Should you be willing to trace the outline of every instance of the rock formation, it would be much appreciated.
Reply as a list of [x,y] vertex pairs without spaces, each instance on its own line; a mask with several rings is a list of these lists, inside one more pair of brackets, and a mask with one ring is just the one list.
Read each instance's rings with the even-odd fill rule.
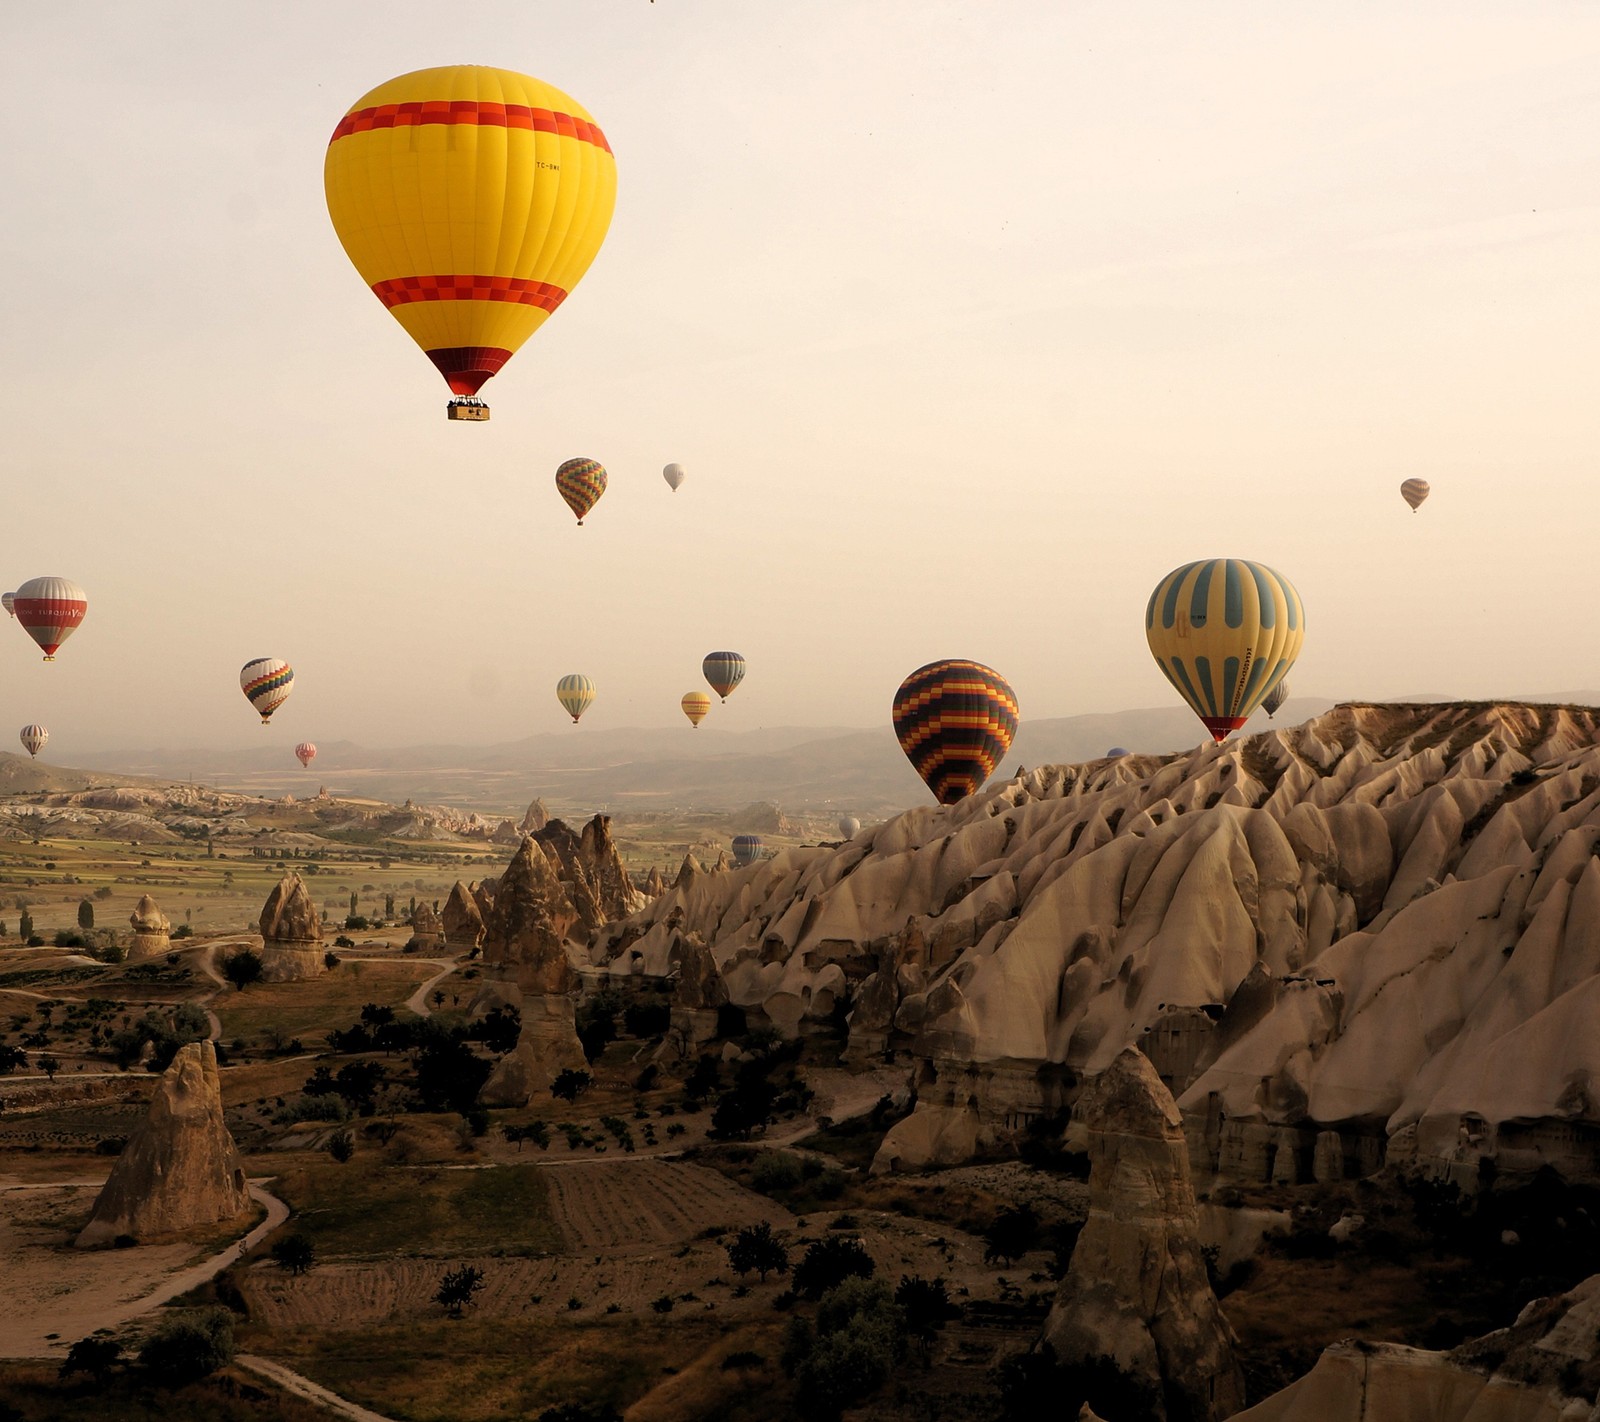
[[481,946],[486,930],[481,910],[471,890],[458,880],[453,886],[442,911],[441,922],[444,945],[453,950],[468,951]]
[[405,948],[409,952],[437,951],[443,942],[444,932],[440,917],[428,903],[419,903],[410,916],[412,935]]
[[674,882],[673,888],[683,888],[690,884],[697,875],[701,875],[705,873],[704,867],[692,851],[686,853]]
[[107,1243],[126,1235],[138,1240],[236,1219],[250,1208],[243,1164],[224,1119],[219,1075],[212,1043],[204,1041],[182,1046],[157,1087],[145,1120],[132,1133],[97,1199],[91,1219],[75,1240],[78,1248]]
[[326,971],[320,920],[310,893],[298,873],[288,872],[270,892],[260,916],[259,929],[263,939],[263,980],[284,981],[314,977]]
[[1157,1401],[1151,1418],[1204,1422],[1231,1416],[1244,1404],[1243,1378],[1234,1355],[1234,1336],[1210,1288],[1198,1237],[1199,1221],[1189,1174],[1181,1113],[1147,1057],[1132,1047],[1124,1048],[1083,1094],[1077,1109],[1088,1134],[1090,1162],[1090,1211],[1046,1325],[1045,1335],[1062,1363],[1073,1364],[1108,1356],[1123,1374],[1142,1384]]
[[133,931],[132,942],[126,958],[131,962],[165,955],[171,950],[169,921],[151,896],[145,893],[138,902],[130,918]]
[[550,822],[550,816],[547,808],[541,798],[535,798],[530,804],[518,828],[523,835],[532,835],[544,829]]
[[501,820],[489,836],[490,842],[503,845],[515,845],[519,843],[523,832],[515,822],[508,818]]
[[671,1006],[673,1037],[694,1045],[707,1042],[716,1036],[718,1008],[728,1000],[726,989],[714,958],[701,936],[693,932],[680,936],[669,951],[669,961],[676,975]]
[[658,897],[665,892],[668,886],[657,865],[652,865],[646,880],[644,888],[645,895],[650,899]]
[[[1196,1175],[1240,1183],[1366,1175],[1386,1162],[1474,1183],[1481,1156],[1518,1175],[1550,1163],[1571,1179],[1600,1180],[1600,1035],[1589,1030],[1600,1004],[1600,714],[1584,707],[1481,705],[1343,706],[1308,722],[1165,758],[1145,755],[1036,769],[951,806],[913,809],[838,847],[787,848],[738,876],[681,871],[670,891],[592,936],[591,961],[664,978],[677,934],[705,939],[732,1002],[792,1033],[824,1019],[842,997],[852,1006],[853,1055],[891,1049],[917,1062],[917,1113],[893,1129],[884,1150],[908,1167],[1017,1139],[1029,1120],[1066,1114],[1078,1092],[1127,1045],[1139,1043],[1183,1108]],[[912,1139],[937,1152],[919,1162]]]
[[488,878],[470,886],[470,891],[485,922],[493,906],[495,892],[499,884],[498,878]]

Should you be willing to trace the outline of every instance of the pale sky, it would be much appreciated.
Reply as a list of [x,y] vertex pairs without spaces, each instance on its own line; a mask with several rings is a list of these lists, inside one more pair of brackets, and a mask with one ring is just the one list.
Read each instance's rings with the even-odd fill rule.
[[[51,667],[13,623],[0,628],[0,735],[32,719],[51,726],[51,760],[121,745],[490,742],[561,728],[556,678],[586,671],[600,689],[583,727],[675,724],[707,650],[743,651],[749,679],[701,728],[883,723],[899,679],[936,656],[975,656],[1011,679],[1026,719],[1168,703],[1140,621],[1152,586],[1177,563],[1221,554],[1265,560],[1297,584],[1308,613],[1296,694],[1375,698],[1424,690],[1475,697],[1596,684],[1594,531],[1600,518],[1600,9],[1589,3],[957,3],[953,0],[701,0],[93,4],[0,7],[0,235],[10,277],[0,289],[0,413],[6,486],[0,584],[58,573],[86,586],[90,616]],[[620,192],[609,238],[581,287],[487,388],[489,425],[447,423],[443,381],[355,275],[331,229],[322,194],[323,149],[338,118],[368,89],[407,70],[462,61],[524,70],[564,89],[592,112],[616,152]],[[263,732],[236,685],[240,664],[285,655],[299,675],[294,695]],[[553,488],[555,465],[580,453],[607,465],[611,489],[580,531]],[[1410,475],[1432,480],[1434,497],[1413,517],[1396,489]],[[675,496],[659,473],[673,459],[690,472]]]

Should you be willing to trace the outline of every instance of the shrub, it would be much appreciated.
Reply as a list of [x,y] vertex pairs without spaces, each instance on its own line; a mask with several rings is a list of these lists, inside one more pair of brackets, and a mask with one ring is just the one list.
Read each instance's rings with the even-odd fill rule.
[[751,1177],[754,1188],[764,1193],[793,1189],[802,1182],[802,1165],[797,1157],[787,1152],[769,1150],[762,1153],[756,1160]]
[[121,1359],[123,1350],[121,1343],[109,1338],[89,1337],[72,1344],[57,1376],[63,1380],[80,1373],[87,1373],[97,1387],[104,1388],[110,1380],[112,1372]]
[[433,1300],[446,1308],[450,1317],[460,1319],[464,1307],[473,1304],[475,1296],[484,1286],[483,1271],[473,1266],[464,1265],[445,1273]]
[[651,1304],[652,1310],[659,1314],[671,1312],[675,1305],[675,1301],[672,1296],[664,1294],[653,1300]]
[[664,1035],[670,1025],[671,1011],[670,1003],[662,1001],[653,1002],[641,1001],[628,1004],[623,1013],[623,1025],[628,1034],[635,1037],[648,1038]]
[[550,1089],[552,1095],[569,1102],[575,1101],[576,1097],[592,1085],[593,1077],[586,1071],[565,1068],[553,1080]]
[[87,946],[81,933],[63,929],[55,932],[53,941],[56,948],[81,948]]
[[231,1363],[234,1355],[233,1320],[226,1310],[213,1308],[189,1313],[167,1322],[144,1342],[139,1351],[139,1362],[158,1381],[169,1386],[180,1386],[204,1377]]
[[263,967],[261,955],[250,949],[243,949],[224,960],[222,967],[223,974],[234,988],[241,991],[261,979]]
[[789,1266],[788,1249],[774,1237],[770,1223],[763,1220],[760,1224],[741,1228],[732,1243],[725,1246],[730,1265],[739,1276],[755,1270],[764,1283],[768,1272],[787,1273]]
[[999,1211],[984,1234],[986,1263],[998,1262],[1009,1264],[1037,1246],[1040,1239],[1040,1223],[1037,1215],[1028,1205],[1004,1208]]
[[325,953],[324,960],[325,968],[330,971],[336,969],[339,965],[341,960],[336,953],[329,951]]
[[870,1278],[875,1271],[875,1263],[859,1239],[836,1236],[831,1236],[811,1244],[794,1272],[793,1287],[797,1293],[814,1301],[852,1277]]
[[355,1146],[352,1133],[347,1130],[337,1132],[329,1139],[325,1147],[329,1155],[339,1164],[347,1163],[353,1155]]
[[271,1249],[273,1261],[296,1277],[307,1272],[315,1265],[315,1249],[311,1241],[298,1234],[292,1234],[276,1242]]

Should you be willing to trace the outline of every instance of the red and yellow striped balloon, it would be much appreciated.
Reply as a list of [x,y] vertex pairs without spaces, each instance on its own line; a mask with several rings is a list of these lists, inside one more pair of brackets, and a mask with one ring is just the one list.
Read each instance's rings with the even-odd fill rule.
[[1019,708],[1015,692],[999,673],[972,660],[947,659],[923,666],[906,678],[895,695],[891,716],[902,750],[940,804],[952,804],[977,790],[993,771],[1011,745],[1019,723]]
[[357,101],[334,129],[325,160],[325,190],[330,217],[343,247],[365,282],[439,369],[455,396],[472,398],[569,295],[595,258],[608,230],[615,201],[616,169],[610,146],[586,110],[563,92],[530,76],[495,67],[460,65],[414,71],[382,84]]

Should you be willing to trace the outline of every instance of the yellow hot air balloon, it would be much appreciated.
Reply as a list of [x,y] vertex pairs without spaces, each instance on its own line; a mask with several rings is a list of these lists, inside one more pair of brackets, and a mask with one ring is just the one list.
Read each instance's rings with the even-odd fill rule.
[[704,719],[711,709],[711,698],[705,693],[694,690],[685,694],[680,701],[681,709],[691,722],[692,726],[697,727]]
[[561,91],[528,75],[484,66],[458,65],[416,71],[384,83],[358,100],[334,129],[325,160],[325,193],[335,231],[363,280],[440,370],[455,396],[447,410],[452,419],[487,420],[488,408],[476,394],[566,298],[595,258],[608,230],[615,201],[616,169],[610,146],[585,109]]
[[1208,559],[1187,564],[1168,574],[1157,586],[1147,606],[1146,629],[1149,647],[1163,673],[1219,743],[1240,727],[1293,666],[1303,644],[1305,616],[1299,595],[1285,577],[1261,564],[1238,559]]

